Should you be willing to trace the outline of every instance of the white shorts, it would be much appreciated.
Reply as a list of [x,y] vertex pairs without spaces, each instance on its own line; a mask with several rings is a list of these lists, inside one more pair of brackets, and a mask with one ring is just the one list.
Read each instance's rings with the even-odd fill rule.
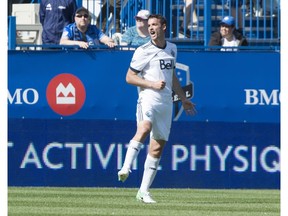
[[171,127],[172,119],[172,100],[166,100],[166,102],[160,102],[145,98],[145,100],[141,97],[139,97],[138,100],[137,105],[137,109],[136,113],[137,123],[138,123],[144,120],[150,121],[152,124],[152,129],[150,134],[150,138],[152,138],[156,140],[163,140],[168,141],[169,136]]

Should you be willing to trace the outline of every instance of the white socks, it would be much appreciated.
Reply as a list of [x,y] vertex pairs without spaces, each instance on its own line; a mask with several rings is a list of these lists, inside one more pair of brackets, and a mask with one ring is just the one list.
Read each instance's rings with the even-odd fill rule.
[[141,149],[142,143],[139,142],[134,140],[130,140],[128,148],[126,153],[125,160],[123,166],[125,168],[130,170],[133,162],[134,160],[138,155]]
[[[148,192],[149,189],[155,178],[160,160],[160,158],[155,158],[147,154],[147,155],[144,166],[144,171],[142,181],[140,188],[140,191],[146,193],[144,192]],[[130,170],[133,162],[138,155],[141,149],[142,143],[138,142],[134,140],[131,140],[128,147],[126,154],[124,163],[122,168]]]
[[144,166],[144,171],[141,185],[140,190],[142,192],[148,192],[149,189],[152,183],[153,182],[156,175],[158,166],[160,161],[160,158],[154,158],[148,154],[147,155]]

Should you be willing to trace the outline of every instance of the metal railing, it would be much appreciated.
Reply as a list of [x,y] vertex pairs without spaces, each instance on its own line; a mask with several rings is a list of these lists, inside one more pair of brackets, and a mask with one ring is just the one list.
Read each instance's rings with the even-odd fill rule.
[[[207,46],[210,38],[211,33],[218,30],[220,20],[227,15],[233,15],[236,19],[236,27],[241,29],[244,35],[252,45],[260,46],[258,45],[280,46],[280,0],[256,0],[257,4],[253,5],[253,0],[241,0],[245,3],[240,5],[240,0],[234,0],[236,3],[236,8],[229,4],[229,0],[195,0],[196,4],[190,8],[191,12],[191,23],[187,23],[187,10],[184,14],[185,0],[119,0],[120,4],[120,10],[117,10],[116,0],[112,5],[113,11],[106,7],[106,17],[103,16],[103,11],[101,11],[106,0],[77,0],[78,6],[82,5],[88,9],[92,15],[92,24],[96,24],[99,28],[103,29],[102,23],[103,19],[107,18],[106,27],[106,34],[111,36],[117,31],[116,26],[117,19],[115,14],[120,11],[120,32],[124,33],[126,29],[136,24],[135,23],[134,15],[141,9],[146,9],[153,13],[158,13],[162,14],[167,18],[168,24],[168,30],[166,35],[167,39],[192,45],[202,45]],[[15,41],[15,21],[9,17],[9,28],[8,33],[9,49],[13,49],[17,45]],[[40,2],[40,0],[32,0],[32,3]],[[194,24],[195,14],[198,21]],[[192,16],[194,12],[194,17]]]

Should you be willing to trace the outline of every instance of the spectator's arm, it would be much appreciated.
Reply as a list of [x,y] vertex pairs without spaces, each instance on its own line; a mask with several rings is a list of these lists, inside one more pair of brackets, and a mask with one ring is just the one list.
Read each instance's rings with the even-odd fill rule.
[[82,48],[86,49],[90,46],[89,45],[87,42],[81,41],[70,40],[69,38],[64,36],[65,37],[62,36],[61,40],[60,38],[60,45],[77,45]]
[[110,47],[115,47],[116,45],[113,39],[105,35],[106,36],[101,37],[100,42]]

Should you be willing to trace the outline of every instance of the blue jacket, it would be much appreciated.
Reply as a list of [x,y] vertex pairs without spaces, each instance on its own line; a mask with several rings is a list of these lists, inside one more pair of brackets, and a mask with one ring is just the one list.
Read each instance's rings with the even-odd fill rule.
[[83,34],[79,31],[76,25],[76,23],[73,23],[66,26],[63,31],[62,37],[66,37],[70,40],[81,41],[89,42],[87,43],[92,46],[95,45],[99,45],[99,42],[103,36],[105,36],[106,35],[95,26],[97,25],[91,25],[89,24],[86,32]]
[[59,44],[60,39],[62,34],[63,28],[69,24],[74,22],[74,16],[77,8],[76,1],[77,0],[41,0],[39,14],[40,21],[42,25],[43,29],[42,36],[42,43],[45,44]]

